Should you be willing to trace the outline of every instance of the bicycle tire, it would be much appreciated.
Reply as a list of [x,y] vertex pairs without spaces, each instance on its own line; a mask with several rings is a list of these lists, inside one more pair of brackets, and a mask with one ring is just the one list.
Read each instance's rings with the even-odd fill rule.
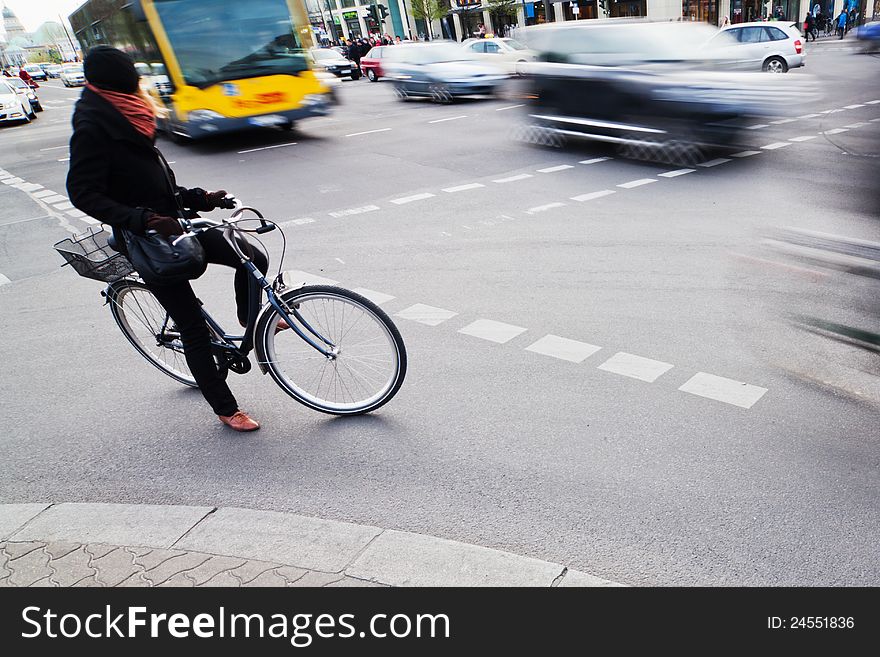
[[[320,333],[340,347],[338,355],[332,359],[326,357],[304,342],[292,329],[275,332],[280,315],[271,306],[261,314],[255,333],[255,347],[260,365],[286,393],[305,406],[331,415],[358,415],[374,411],[392,399],[401,388],[407,369],[407,355],[402,337],[390,317],[373,302],[354,292],[333,286],[313,285],[286,292],[279,296],[288,307],[296,306],[300,315]],[[355,322],[345,328],[346,314]],[[372,393],[368,389],[374,379],[378,384]],[[365,317],[372,321],[358,326]]]
[[108,288],[107,296],[113,318],[131,345],[150,363],[165,374],[178,382],[190,387],[198,387],[187,364],[179,337],[171,341],[170,346],[160,343],[157,337],[167,316],[165,309],[143,283],[127,279],[112,283]]

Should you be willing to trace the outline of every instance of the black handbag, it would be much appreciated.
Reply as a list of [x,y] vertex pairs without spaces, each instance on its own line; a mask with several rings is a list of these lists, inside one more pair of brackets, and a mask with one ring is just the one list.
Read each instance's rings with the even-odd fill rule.
[[197,238],[193,236],[167,238],[160,234],[152,232],[145,235],[139,235],[127,230],[123,230],[123,236],[128,254],[128,259],[145,283],[157,285],[168,285],[197,278],[205,272],[208,264],[204,248]]

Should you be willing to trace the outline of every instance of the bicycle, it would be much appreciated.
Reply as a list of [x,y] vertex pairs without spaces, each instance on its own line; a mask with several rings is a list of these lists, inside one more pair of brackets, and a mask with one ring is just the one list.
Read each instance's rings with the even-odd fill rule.
[[[284,392],[308,408],[334,415],[357,415],[374,411],[392,399],[401,387],[407,370],[407,356],[403,339],[389,316],[372,301],[350,290],[330,285],[305,285],[290,288],[285,282],[282,266],[287,245],[283,230],[274,222],[265,219],[258,209],[238,205],[230,217],[221,221],[205,219],[181,220],[186,232],[176,239],[189,239],[206,230],[220,230],[249,272],[250,304],[247,324],[242,335],[228,333],[198,301],[210,332],[215,360],[224,379],[230,371],[243,375],[251,370],[250,351],[255,351],[258,366],[264,375],[268,373]],[[163,373],[186,386],[198,387],[185,361],[181,336],[169,315],[141,280],[123,253],[116,251],[114,241],[102,227],[55,243],[54,247],[81,276],[108,283],[102,294],[116,323],[138,353]],[[263,234],[277,229],[281,232],[283,247],[277,276],[270,282],[255,266],[238,241],[251,250],[246,233]],[[256,229],[241,228],[240,223],[260,220]],[[284,320],[289,328],[278,330],[279,320]],[[243,219],[245,211],[257,217]]]

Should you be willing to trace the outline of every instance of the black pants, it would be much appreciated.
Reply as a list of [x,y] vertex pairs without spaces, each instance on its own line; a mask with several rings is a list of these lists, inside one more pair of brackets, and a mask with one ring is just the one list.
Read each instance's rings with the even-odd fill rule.
[[[150,285],[149,289],[167,311],[180,331],[187,363],[203,395],[217,415],[230,416],[238,410],[237,402],[225,381],[219,374],[212,354],[210,333],[200,310],[199,303],[189,282],[164,286]],[[209,263],[225,265],[236,269],[234,284],[238,320],[244,324],[248,319],[249,273],[233,250],[218,230],[210,230],[200,234],[198,238],[204,247]],[[243,245],[243,253],[249,254],[257,268],[264,274],[268,271],[268,262],[264,254],[255,248],[252,253]]]

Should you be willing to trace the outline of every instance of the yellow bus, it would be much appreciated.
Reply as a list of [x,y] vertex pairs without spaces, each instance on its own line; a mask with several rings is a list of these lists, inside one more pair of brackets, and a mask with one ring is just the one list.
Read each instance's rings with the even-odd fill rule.
[[169,116],[159,124],[171,138],[180,141],[260,127],[275,126],[289,129],[302,118],[327,114],[336,101],[331,85],[310,68],[306,50],[314,45],[304,0],[89,0],[68,17],[84,53],[97,44],[111,45],[131,54],[142,77],[169,108]]

